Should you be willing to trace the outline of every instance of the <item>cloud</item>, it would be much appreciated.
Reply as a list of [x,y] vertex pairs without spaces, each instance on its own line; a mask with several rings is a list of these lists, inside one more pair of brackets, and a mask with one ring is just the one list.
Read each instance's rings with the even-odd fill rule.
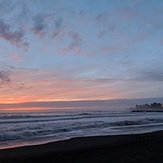
[[72,41],[67,49],[69,51],[77,49],[80,45],[82,40],[79,34],[75,32],[72,32],[72,31],[68,33],[72,39]]
[[0,84],[9,83],[11,82],[11,80],[9,76],[9,72],[5,71],[1,71],[0,69],[0,82],[1,80]]
[[17,62],[21,60],[22,58],[22,56],[12,53],[8,55],[12,58],[12,60]]
[[62,44],[62,46],[60,46],[60,44],[58,49],[60,50],[59,54],[62,55],[66,55],[68,53],[72,52],[76,54],[81,54],[82,50],[80,49],[82,41],[82,39],[81,35],[77,32],[69,30],[59,29],[60,30],[56,30],[52,37],[53,38],[58,42],[61,42]]
[[161,72],[155,72],[145,71],[140,73],[140,77],[139,78],[143,80],[154,81],[158,81],[162,82],[163,80],[163,73]]
[[24,32],[23,30],[19,28],[19,29],[14,31],[12,30],[10,25],[6,23],[2,20],[0,20],[0,38],[5,40],[10,43],[19,47],[23,47],[24,48],[28,47],[29,43],[27,42],[26,41],[24,37]]
[[104,25],[106,25],[107,22],[108,24],[110,16],[109,13],[105,13],[107,12],[103,13],[100,13],[100,14],[96,16],[96,19],[97,23]]
[[35,34],[40,37],[44,37],[45,35],[45,29],[47,26],[45,22],[45,19],[43,15],[39,15],[35,17],[34,17],[33,21],[34,19],[34,28],[33,26],[32,30],[34,33]]
[[52,38],[56,38],[61,32],[62,25],[63,23],[63,19],[59,18],[57,18],[56,20],[55,18],[54,25],[54,31],[52,35]]
[[[132,34],[131,29],[131,24],[134,24],[136,29],[137,25],[137,21],[140,21],[140,19],[138,20],[138,14],[133,7],[117,7],[119,8],[115,8],[111,11],[104,12],[97,15],[95,19],[96,22],[99,27],[100,31],[99,30],[98,38],[102,38],[105,36],[111,35],[109,36],[115,35],[117,36],[120,35],[118,34],[123,32],[124,33],[128,32]],[[140,26],[137,30],[139,31]]]
[[68,44],[67,42],[67,48],[66,46],[63,50],[63,53],[74,52],[78,54],[81,53],[81,49],[80,48],[82,39],[80,35],[77,33],[72,31],[68,31],[63,33],[63,39],[65,37],[69,37],[71,41],[70,40]]
[[95,84],[99,83],[100,84],[104,84],[107,83],[105,84],[111,83],[115,83],[117,81],[122,80],[124,79],[112,78],[95,78],[93,79],[89,79],[85,80],[85,81],[93,83],[97,83]]
[[55,26],[55,30],[56,28],[57,30],[61,28],[63,23],[63,19],[61,18],[57,18],[54,22]]
[[59,17],[54,13],[48,14],[50,13],[46,13],[42,14],[38,14],[34,17],[33,17],[32,21],[33,19],[33,27],[29,28],[31,27],[26,27],[25,30],[29,31],[27,32],[32,32],[34,34],[38,37],[43,38],[45,38],[46,35],[49,35],[52,39],[56,39],[56,37],[62,34],[62,31],[63,19]]

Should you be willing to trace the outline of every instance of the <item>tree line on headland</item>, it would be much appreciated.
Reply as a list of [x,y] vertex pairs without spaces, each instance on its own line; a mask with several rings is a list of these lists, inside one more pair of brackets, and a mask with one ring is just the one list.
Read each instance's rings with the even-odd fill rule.
[[133,112],[140,111],[163,111],[163,104],[154,102],[154,103],[149,104],[137,105],[133,108],[132,109]]

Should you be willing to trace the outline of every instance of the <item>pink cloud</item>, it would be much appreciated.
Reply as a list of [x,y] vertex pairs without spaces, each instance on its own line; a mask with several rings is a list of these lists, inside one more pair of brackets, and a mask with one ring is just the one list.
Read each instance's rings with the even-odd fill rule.
[[106,80],[106,83],[103,81],[98,82],[93,80],[75,79],[66,77],[65,76],[64,74],[60,75],[56,75],[56,73],[52,72],[47,72],[39,70],[15,69],[15,71],[11,75],[12,82],[9,88],[7,85],[3,87],[3,93],[0,99],[1,101],[8,102],[12,102],[16,103],[18,102],[22,102],[33,101],[52,101],[79,100],[100,99],[106,99],[116,97],[116,92],[110,89],[105,89],[105,87],[100,86],[108,83]]
[[9,83],[11,82],[10,76],[10,73],[7,71],[0,71],[0,84],[3,84],[6,83],[4,84]]
[[18,62],[22,60],[22,56],[17,55],[17,54],[12,53],[8,55],[13,59],[11,60]]

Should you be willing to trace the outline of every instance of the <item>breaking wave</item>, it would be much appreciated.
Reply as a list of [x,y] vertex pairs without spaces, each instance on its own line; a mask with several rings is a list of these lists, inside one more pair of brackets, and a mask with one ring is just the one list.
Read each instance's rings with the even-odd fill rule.
[[[49,137],[53,136],[53,141],[57,137],[65,138],[66,137],[72,137],[92,135],[109,135],[114,134],[129,133],[131,132],[131,126],[132,128],[132,134],[134,129],[136,133],[137,132],[145,132],[148,125],[148,131],[153,130],[153,128],[161,125],[163,126],[162,114],[158,113],[124,113],[101,111],[91,112],[82,112],[52,113],[31,113],[25,114],[27,113],[15,114],[16,113],[10,114],[0,114],[0,149],[2,144],[5,142],[7,143],[13,141],[24,141],[37,138],[39,142],[39,138]],[[149,130],[149,125],[151,127]],[[141,126],[141,131],[140,129]]]

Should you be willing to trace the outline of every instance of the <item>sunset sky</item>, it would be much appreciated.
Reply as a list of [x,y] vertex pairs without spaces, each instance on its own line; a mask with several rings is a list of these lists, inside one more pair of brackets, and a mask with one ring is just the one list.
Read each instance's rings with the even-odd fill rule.
[[0,0],[0,103],[42,102],[49,101],[99,100],[118,99],[151,98],[156,97],[163,97],[163,4],[163,0]]

